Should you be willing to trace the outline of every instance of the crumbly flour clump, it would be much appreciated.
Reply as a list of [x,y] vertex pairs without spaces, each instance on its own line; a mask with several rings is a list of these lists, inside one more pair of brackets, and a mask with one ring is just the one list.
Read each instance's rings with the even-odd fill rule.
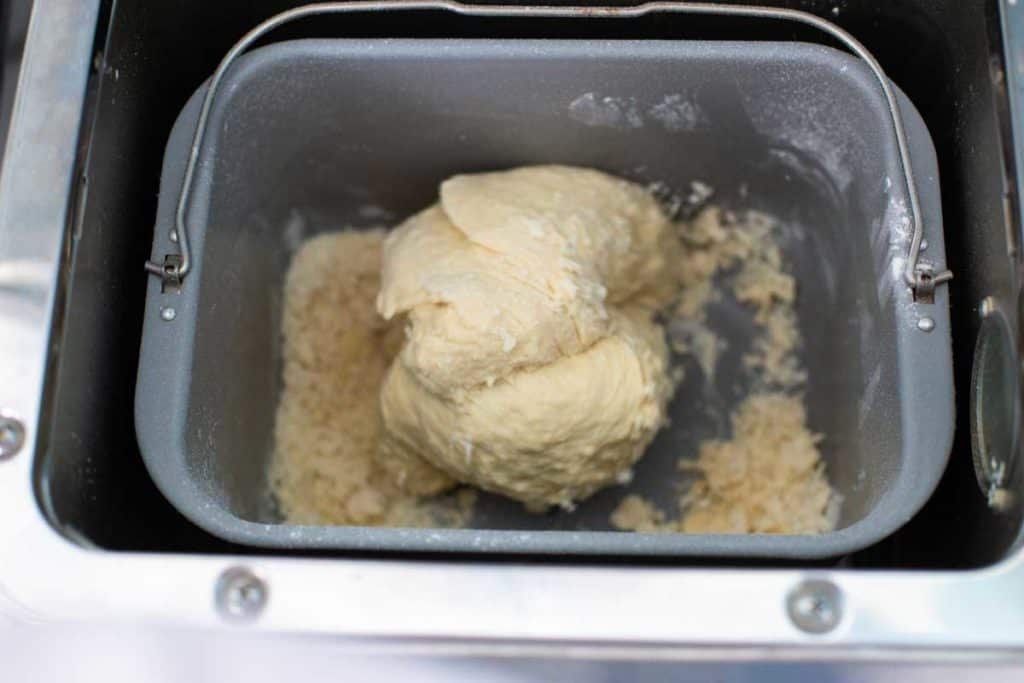
[[[695,476],[692,485],[680,493],[676,510],[669,513],[636,494],[626,496],[610,517],[612,525],[622,530],[697,533],[821,533],[835,528],[841,499],[829,485],[818,444],[822,438],[808,429],[801,389],[807,377],[797,354],[801,342],[795,310],[797,283],[784,269],[780,250],[773,236],[776,221],[755,211],[735,215],[710,206],[689,222],[678,223],[683,252],[679,268],[683,286],[668,327],[686,330],[685,340],[700,340],[702,344],[676,345],[676,351],[693,353],[707,376],[713,369],[714,358],[705,349],[714,347],[716,336],[705,326],[707,305],[721,296],[730,296],[752,309],[760,332],[744,362],[755,378],[754,389],[731,415],[732,436],[701,442],[697,454],[683,454],[678,467]],[[725,272],[724,283],[716,287],[716,278]]]
[[380,288],[380,258],[384,230],[338,232],[312,238],[294,256],[286,281],[283,311],[283,387],[275,424],[276,443],[270,469],[271,489],[286,520],[292,524],[421,527],[466,525],[472,510],[475,492],[468,489],[440,498],[422,498],[399,486],[399,477],[431,480],[439,490],[454,484],[451,480],[424,464],[421,470],[395,473],[381,466],[378,457],[382,428],[379,407],[380,390],[386,371],[404,340],[400,321],[387,322],[376,313],[375,300]]

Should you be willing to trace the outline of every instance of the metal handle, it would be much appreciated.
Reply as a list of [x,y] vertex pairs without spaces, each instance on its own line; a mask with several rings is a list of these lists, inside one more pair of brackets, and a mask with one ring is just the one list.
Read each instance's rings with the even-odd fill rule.
[[204,97],[193,140],[177,207],[175,224],[179,254],[165,256],[164,262],[147,261],[145,265],[147,271],[161,278],[166,288],[177,288],[191,269],[189,236],[185,220],[191,196],[193,180],[212,105],[222,79],[233,62],[257,40],[275,28],[298,19],[314,15],[407,10],[443,10],[466,16],[495,17],[629,18],[655,13],[730,16],[792,21],[816,28],[831,36],[868,64],[883,92],[896,136],[899,157],[909,201],[913,230],[904,276],[917,302],[932,303],[935,286],[952,280],[951,270],[934,272],[930,266],[920,262],[923,227],[918,195],[903,123],[894,92],[881,66],[859,41],[846,31],[818,16],[800,10],[694,2],[651,2],[634,6],[620,7],[471,5],[451,0],[355,0],[347,2],[326,2],[297,7],[269,18],[245,34],[222,59],[212,77]]

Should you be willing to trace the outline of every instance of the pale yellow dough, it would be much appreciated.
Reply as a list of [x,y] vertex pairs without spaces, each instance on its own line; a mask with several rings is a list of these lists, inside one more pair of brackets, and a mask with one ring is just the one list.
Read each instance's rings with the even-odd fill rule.
[[[402,344],[402,326],[381,320],[374,309],[374,300],[379,290],[380,264],[384,230],[325,234],[307,241],[293,258],[287,277],[282,312],[283,352],[283,386],[275,424],[275,446],[269,477],[276,501],[287,520],[292,524],[425,527],[466,525],[472,513],[473,493],[468,488],[441,500],[420,497],[454,486],[454,481],[422,460],[383,467],[377,455],[383,430],[377,401],[389,366]],[[417,483],[416,487],[398,487],[398,479]]]
[[667,370],[667,351],[661,327],[653,321],[654,311],[671,297],[678,285],[669,270],[676,242],[669,223],[654,198],[641,187],[593,170],[554,166],[454,177],[441,185],[441,202],[400,225],[385,242],[378,309],[385,318],[408,314],[407,341],[385,380],[380,400],[385,431],[381,456],[387,461],[412,463],[422,458],[458,480],[520,500],[534,507],[567,506],[624,477],[664,422],[666,404],[672,389]]

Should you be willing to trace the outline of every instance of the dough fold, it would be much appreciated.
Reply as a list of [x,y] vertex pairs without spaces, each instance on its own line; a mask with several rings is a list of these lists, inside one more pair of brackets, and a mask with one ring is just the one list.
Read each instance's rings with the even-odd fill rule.
[[624,477],[665,421],[665,406],[672,391],[662,328],[652,318],[677,287],[669,270],[675,242],[670,225],[654,198],[640,186],[595,171],[561,166],[539,166],[503,172],[456,176],[441,184],[439,203],[408,219],[388,236],[384,247],[378,311],[386,318],[407,314],[406,343],[388,373],[380,398],[385,433],[380,457],[394,463],[428,462],[454,478],[538,507],[567,506]]

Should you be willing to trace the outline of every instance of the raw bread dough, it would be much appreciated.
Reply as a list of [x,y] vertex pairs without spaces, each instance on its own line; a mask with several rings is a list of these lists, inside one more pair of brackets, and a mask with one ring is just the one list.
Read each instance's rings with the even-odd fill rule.
[[664,406],[671,388],[666,372],[666,349],[659,327],[647,320],[632,321],[622,313],[612,312],[612,333],[582,352],[538,368],[516,372],[490,387],[485,385],[465,392],[460,399],[448,400],[422,385],[404,363],[394,363],[382,391],[382,412],[388,436],[384,441],[397,451],[396,455],[419,453],[458,480],[471,483],[539,507],[555,504],[566,506],[617,480],[641,455],[664,419]]
[[[293,258],[287,277],[282,315],[283,347],[283,390],[276,417],[274,450],[269,479],[278,505],[289,523],[412,527],[465,526],[471,516],[474,492],[468,489],[443,498],[425,499],[419,496],[453,486],[454,481],[422,460],[405,463],[406,468],[381,462],[377,455],[382,431],[378,394],[389,366],[402,344],[402,326],[382,320],[373,308],[379,286],[383,230],[326,234],[307,241]],[[398,479],[418,483],[417,487],[399,487]]]
[[441,185],[441,202],[406,221],[385,242],[379,312],[386,318],[408,313],[407,342],[387,375],[380,399],[385,430],[382,458],[406,464],[423,458],[456,479],[524,501],[532,507],[568,506],[624,476],[662,425],[672,385],[667,372],[667,351],[661,327],[653,321],[654,313],[679,287],[669,269],[677,239],[657,202],[643,187],[594,171],[555,165],[455,177]]
[[386,239],[378,310],[386,319],[409,312],[409,340],[402,352],[402,361],[431,391],[442,394],[495,381],[519,369],[540,366],[580,352],[610,333],[608,307],[626,305],[651,310],[671,298],[679,285],[666,273],[678,243],[657,201],[642,187],[592,170],[558,166],[538,166],[502,172],[456,176],[441,184],[441,201],[398,226]]

